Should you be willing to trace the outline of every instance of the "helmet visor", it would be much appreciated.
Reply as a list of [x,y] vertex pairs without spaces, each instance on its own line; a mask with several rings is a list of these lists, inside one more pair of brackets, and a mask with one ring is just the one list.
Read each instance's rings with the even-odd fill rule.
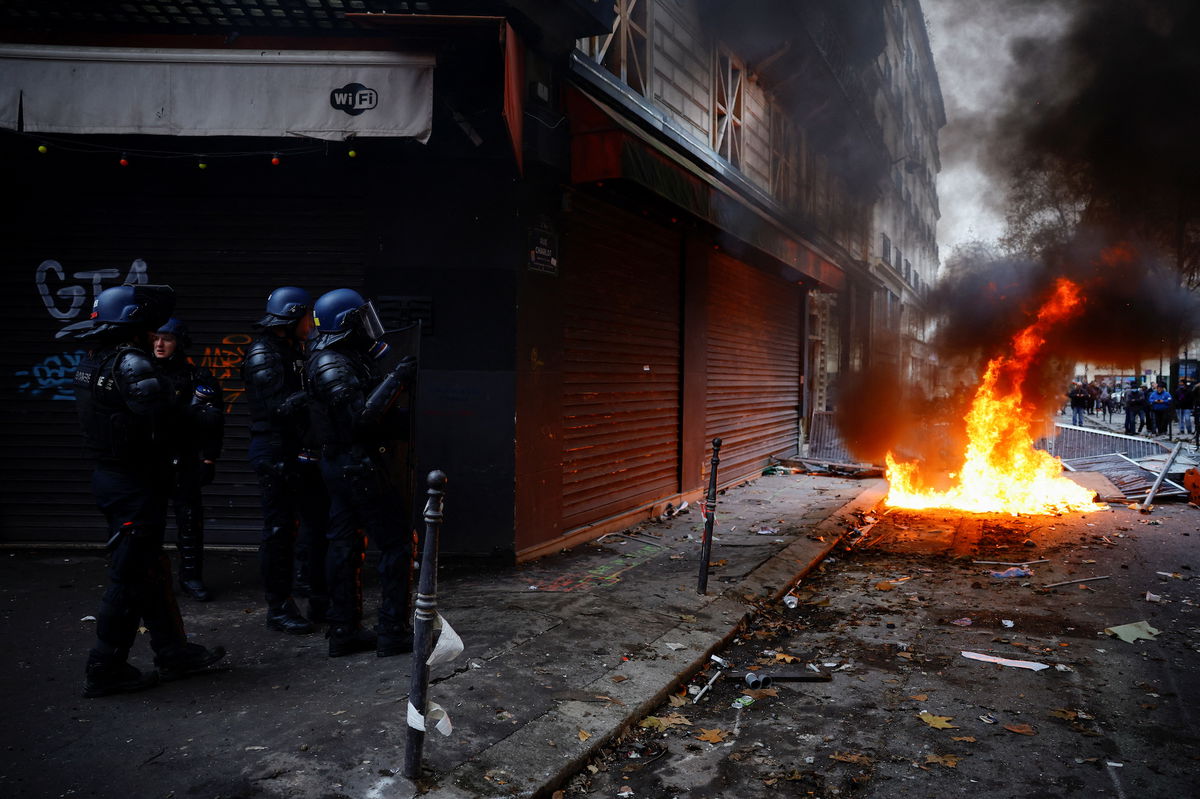
[[364,305],[359,308],[357,312],[359,321],[360,329],[369,339],[376,340],[380,338],[384,335],[384,328],[372,301],[368,300]]

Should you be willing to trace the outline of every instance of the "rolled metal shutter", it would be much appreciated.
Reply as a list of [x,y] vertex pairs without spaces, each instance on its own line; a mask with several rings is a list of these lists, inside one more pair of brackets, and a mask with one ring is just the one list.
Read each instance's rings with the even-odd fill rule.
[[677,232],[593,199],[576,196],[563,245],[563,275],[565,296],[563,406],[563,532],[649,503],[678,491],[681,344],[680,339],[680,283],[681,237]]
[[[706,439],[722,438],[718,478],[722,484],[756,475],[767,464],[771,455],[789,455],[797,452],[801,404],[801,351],[803,292],[799,286],[762,272],[721,252],[712,254],[708,287],[708,318]],[[711,455],[711,443],[704,463],[707,470]]]
[[[223,382],[226,405],[226,445],[215,483],[204,491],[208,540],[213,543],[257,543],[262,528],[257,481],[246,462],[248,419],[240,376],[240,359],[270,291],[279,285],[300,284],[316,294],[341,285],[362,286],[366,259],[365,220],[345,200],[321,202],[308,195],[175,197],[171,181],[149,179],[130,187],[72,182],[68,190],[50,181],[11,216],[0,283],[9,302],[8,344],[0,350],[0,379],[4,388],[0,405],[0,490],[3,502],[0,541],[46,543],[100,540],[103,524],[90,492],[91,462],[84,456],[70,383],[82,342],[53,337],[62,324],[87,317],[96,290],[122,283],[138,258],[145,263],[148,282],[172,284],[177,293],[177,314],[189,324],[194,342],[189,356],[210,368]],[[51,259],[62,267],[43,266]]]

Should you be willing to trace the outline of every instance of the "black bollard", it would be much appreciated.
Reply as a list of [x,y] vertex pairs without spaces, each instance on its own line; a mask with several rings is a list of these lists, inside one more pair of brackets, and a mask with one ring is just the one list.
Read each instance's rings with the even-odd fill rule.
[[697,591],[701,596],[706,594],[713,533],[715,521],[715,508],[717,501],[716,477],[719,460],[719,452],[722,442],[721,438],[717,438],[712,441],[713,451],[705,507],[705,524],[702,544],[701,559]]
[[[443,503],[447,476],[436,469],[428,474],[428,499],[424,510],[425,532],[424,543],[420,564],[419,583],[415,605],[414,642],[412,657],[409,703],[421,713],[424,719],[428,716],[428,690],[429,668],[427,662],[432,650],[434,625],[437,615],[436,578],[439,532],[443,517]],[[407,778],[415,780],[420,772],[425,731],[408,726],[404,774]]]

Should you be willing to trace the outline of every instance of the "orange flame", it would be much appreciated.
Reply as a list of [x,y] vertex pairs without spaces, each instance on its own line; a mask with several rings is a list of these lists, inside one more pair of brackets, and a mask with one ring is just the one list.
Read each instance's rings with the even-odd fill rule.
[[1093,492],[1062,476],[1060,460],[1034,447],[1033,431],[1040,421],[1035,408],[1024,405],[1022,390],[1033,357],[1042,349],[1049,329],[1076,314],[1083,304],[1078,285],[1060,277],[1052,297],[1039,310],[1035,321],[1012,337],[1013,354],[991,359],[966,418],[968,441],[964,464],[956,476],[956,484],[943,492],[925,487],[917,462],[897,462],[889,451],[886,460],[890,489],[885,505],[912,509],[949,508],[972,512],[996,512],[1038,514],[1099,511],[1107,508],[1092,501]]

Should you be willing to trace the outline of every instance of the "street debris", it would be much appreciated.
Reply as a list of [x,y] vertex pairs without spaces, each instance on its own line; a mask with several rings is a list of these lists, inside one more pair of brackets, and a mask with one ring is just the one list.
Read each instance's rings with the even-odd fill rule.
[[696,739],[712,743],[723,743],[728,736],[730,732],[719,729],[709,729],[701,728],[701,734],[695,736]]
[[1149,591],[1147,591],[1145,595],[1145,601],[1156,603],[1160,603],[1162,599],[1161,595],[1155,594]]
[[949,754],[943,755],[929,754],[926,758],[926,764],[937,764],[949,768],[956,768],[961,756]]
[[1145,620],[1137,622],[1106,628],[1103,633],[1119,638],[1126,643],[1132,643],[1138,640],[1153,640],[1161,631],[1149,625]]
[[754,698],[747,695],[743,695],[734,700],[731,704],[731,707],[735,709],[743,709],[750,706],[755,702]]
[[772,678],[768,675],[761,675],[755,672],[747,672],[743,678],[748,688],[756,690],[769,687],[772,683]]
[[1049,668],[1048,664],[1031,661],[1017,660],[998,657],[975,652],[965,651],[960,651],[962,656],[969,659],[997,664],[1011,667],[1031,670],[1036,672]]
[[1025,724],[1005,724],[1003,728],[1009,731],[1015,733],[1028,736],[1038,735],[1036,731],[1031,725]]
[[1152,503],[1162,484],[1171,466],[1182,449],[1184,442],[1178,442],[1172,450],[1144,501],[1139,508],[1139,512],[1148,513],[1152,507]]
[[993,571],[989,574],[995,578],[1003,578],[1026,577],[1034,575],[1032,570],[1019,567],[1013,567],[1002,571]]
[[1110,579],[1112,575],[1106,575],[1102,576],[1092,577],[1065,581],[1049,584],[1041,587],[1047,589],[1068,585],[1079,584],[1102,580]]
[[1034,560],[1017,562],[1006,562],[998,561],[976,560],[972,561],[972,565],[991,565],[1017,567],[1022,567],[1051,562],[1047,559]]
[[871,765],[873,761],[869,756],[863,753],[851,752],[836,752],[828,756],[829,758],[836,761],[861,765]]
[[973,623],[972,619],[963,617],[952,621],[950,623],[957,626],[971,626]]
[[921,711],[917,716],[926,724],[936,729],[958,729],[957,725],[953,725],[949,723],[953,717],[945,716],[939,716],[931,714],[927,711]]
[[1007,619],[1002,619],[1001,622],[1003,627],[1008,628],[1014,628],[1014,621]]

